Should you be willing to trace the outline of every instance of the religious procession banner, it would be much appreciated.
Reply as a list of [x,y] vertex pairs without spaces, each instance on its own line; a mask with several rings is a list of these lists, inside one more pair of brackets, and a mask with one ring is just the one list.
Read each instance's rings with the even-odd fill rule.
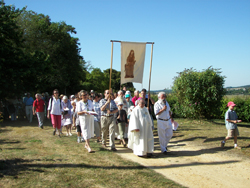
[[146,43],[126,42],[121,42],[121,84],[125,83],[130,82],[142,83],[143,77],[144,63],[145,59]]

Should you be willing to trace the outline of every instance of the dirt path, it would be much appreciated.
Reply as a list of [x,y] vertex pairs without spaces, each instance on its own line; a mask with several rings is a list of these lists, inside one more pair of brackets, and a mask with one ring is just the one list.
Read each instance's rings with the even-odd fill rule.
[[138,157],[134,155],[130,149],[125,149],[118,145],[117,146],[118,151],[117,154],[124,158],[138,163],[149,168],[150,168],[172,180],[184,186],[189,187],[200,188],[202,187],[207,188],[222,187],[250,188],[250,160],[248,159],[237,156],[230,156],[226,155],[222,149],[218,148],[206,148],[202,146],[198,146],[192,145],[192,142],[182,142],[178,143],[178,138],[174,138],[171,142],[168,148],[172,151],[167,156],[160,153],[158,145],[154,145],[156,149],[154,153],[157,158],[151,158],[147,159]]

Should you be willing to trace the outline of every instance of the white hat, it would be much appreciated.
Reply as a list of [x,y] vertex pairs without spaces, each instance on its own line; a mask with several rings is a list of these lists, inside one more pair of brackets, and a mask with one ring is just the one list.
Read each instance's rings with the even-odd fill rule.
[[130,94],[132,93],[128,90],[127,92],[126,90],[126,94],[132,95]]
[[75,95],[71,95],[70,98],[70,99],[75,98]]
[[68,99],[68,98],[65,94],[62,99],[64,99],[62,100]]
[[94,93],[94,90],[89,91],[92,93]]
[[121,100],[119,103],[118,101],[118,106],[121,105],[123,105],[123,102]]

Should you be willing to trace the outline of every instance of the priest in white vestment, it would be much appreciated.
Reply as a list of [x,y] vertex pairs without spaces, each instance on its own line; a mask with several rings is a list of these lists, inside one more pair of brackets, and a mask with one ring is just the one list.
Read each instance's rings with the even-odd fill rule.
[[132,112],[130,117],[128,135],[128,148],[132,149],[134,154],[141,157],[144,156],[151,157],[154,150],[154,140],[152,128],[152,123],[150,115],[147,108],[145,106],[145,100],[140,98],[138,106],[135,107]]

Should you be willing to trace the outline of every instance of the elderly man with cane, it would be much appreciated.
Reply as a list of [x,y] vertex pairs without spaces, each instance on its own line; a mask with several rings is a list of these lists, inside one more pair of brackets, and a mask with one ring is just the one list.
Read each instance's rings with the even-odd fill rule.
[[173,135],[173,133],[171,121],[172,118],[171,115],[170,107],[167,101],[166,100],[166,96],[164,92],[160,92],[158,95],[158,100],[155,104],[154,107],[154,111],[157,119],[157,123],[158,133],[161,150],[161,151],[163,154],[167,154],[167,146],[169,142]]

